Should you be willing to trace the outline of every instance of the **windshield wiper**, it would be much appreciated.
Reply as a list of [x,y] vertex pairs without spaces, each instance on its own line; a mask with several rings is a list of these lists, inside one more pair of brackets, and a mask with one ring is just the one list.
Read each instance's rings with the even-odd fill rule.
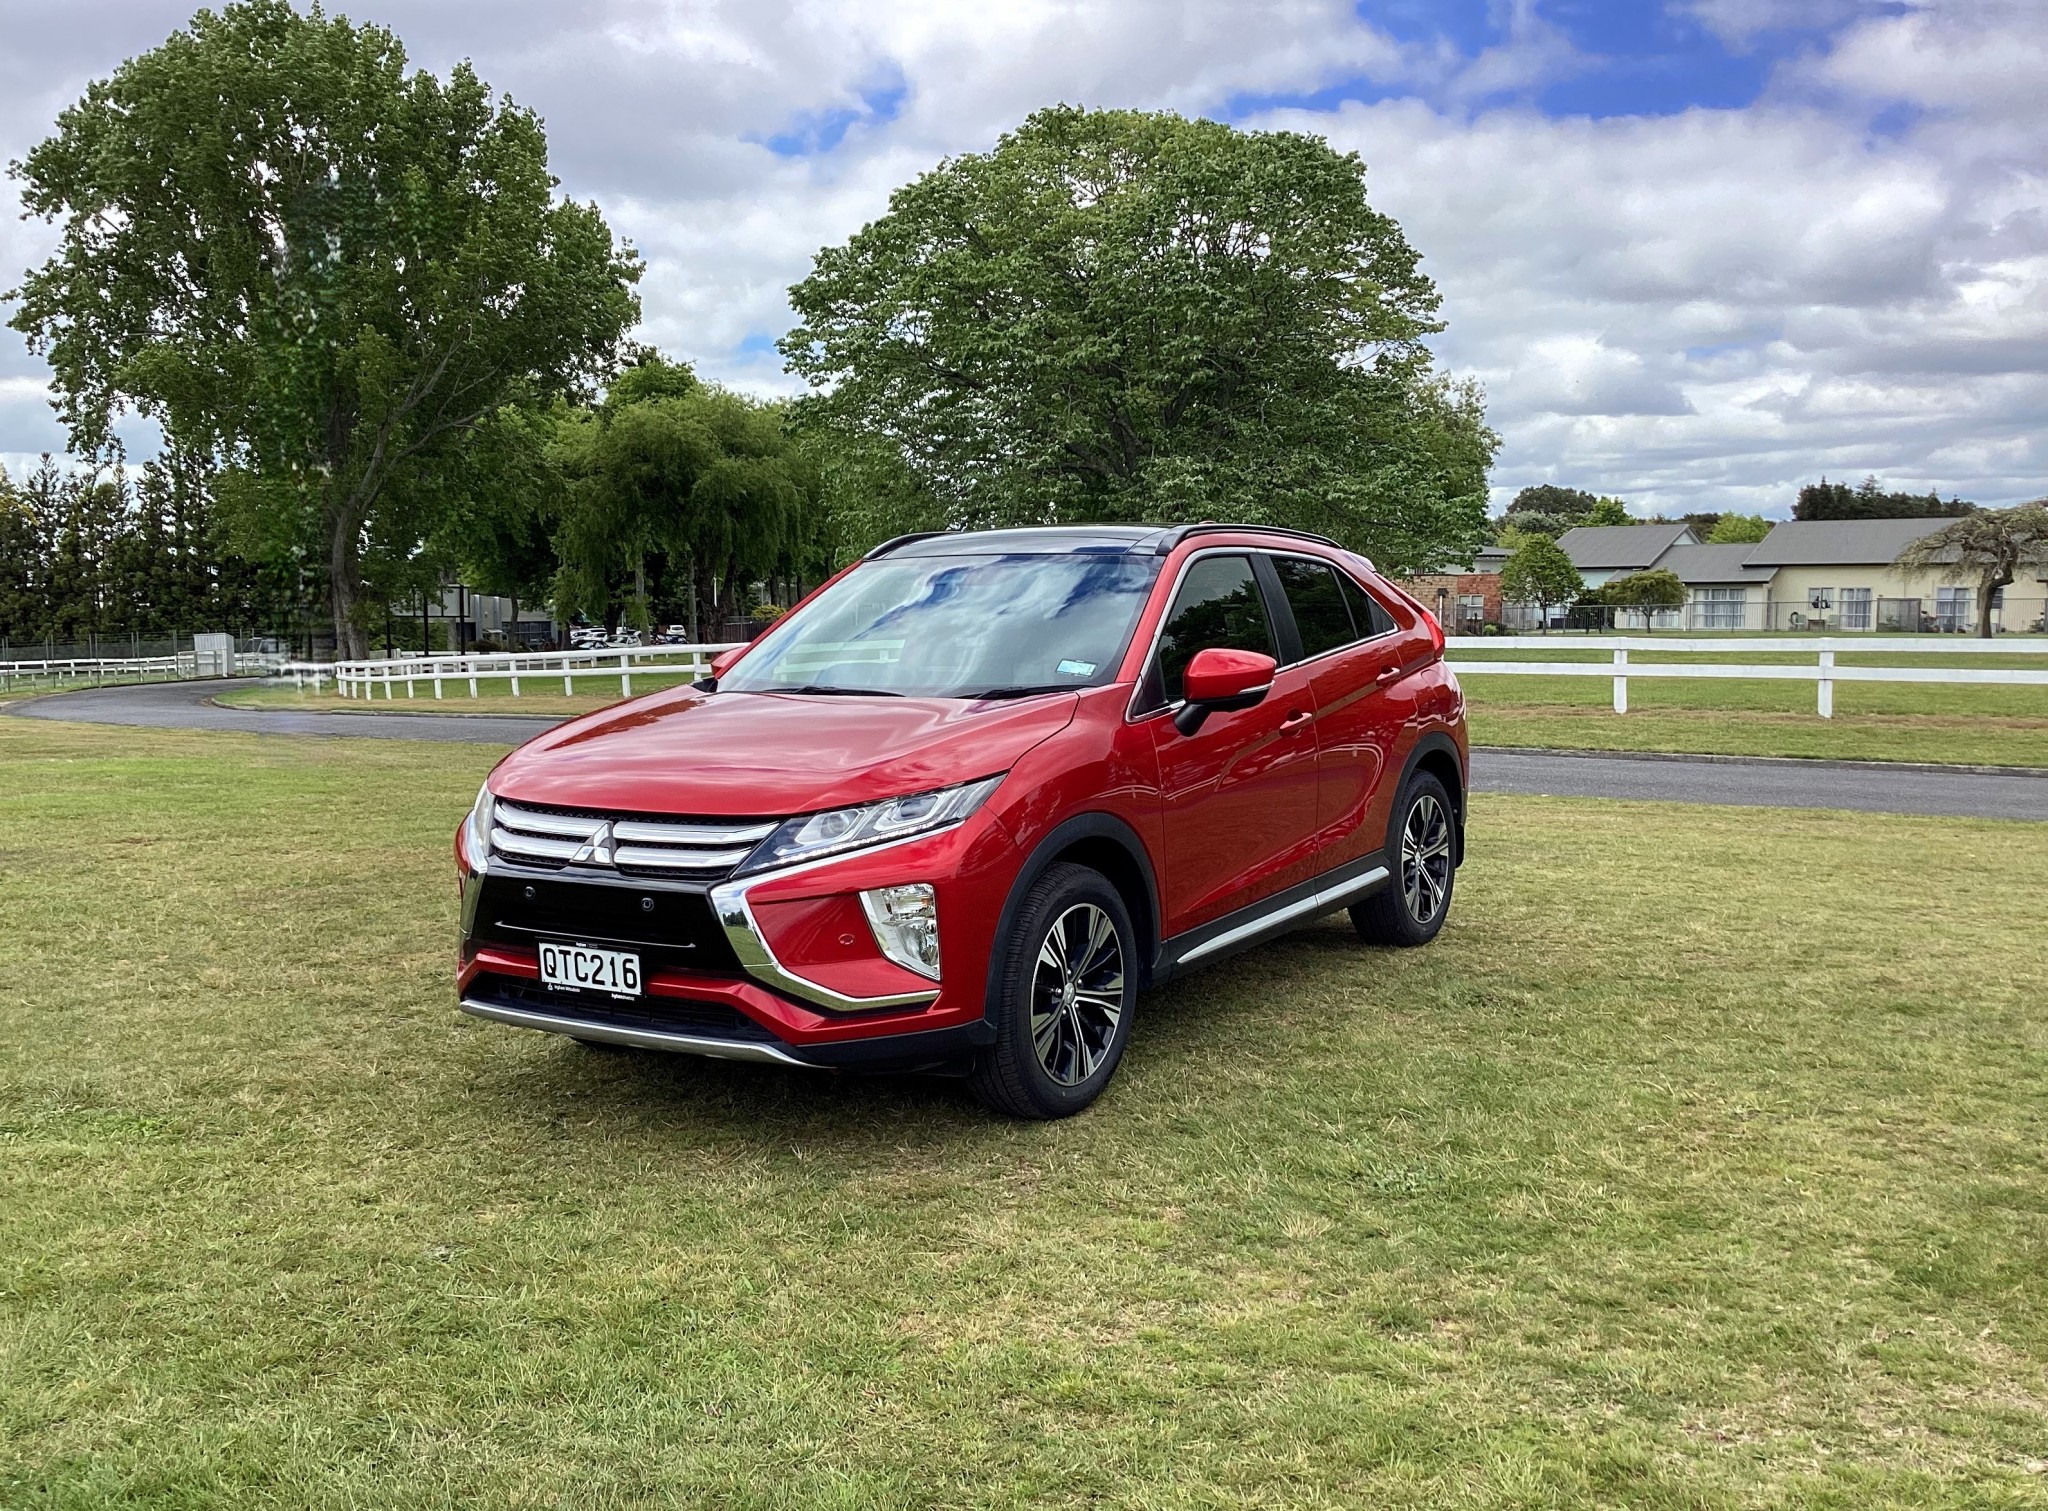
[[809,695],[848,696],[903,697],[902,693],[891,690],[816,684],[806,684],[802,686],[773,688],[775,692]]
[[1077,686],[1065,684],[1039,684],[1000,686],[972,693],[964,693],[956,696],[972,700],[994,700],[1018,698],[1050,693],[1078,691]]

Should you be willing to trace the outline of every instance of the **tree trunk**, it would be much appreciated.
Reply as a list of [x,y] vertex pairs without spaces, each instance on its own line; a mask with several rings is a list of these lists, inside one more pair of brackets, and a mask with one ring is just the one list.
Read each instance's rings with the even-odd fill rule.
[[2011,578],[2007,576],[2001,580],[1987,580],[1982,584],[1977,607],[1978,637],[1987,640],[1994,638],[1992,623],[1993,601],[1998,591],[2010,584]]
[[330,537],[330,603],[335,631],[337,660],[367,659],[367,640],[353,619],[357,602],[357,530],[344,518],[335,520]]

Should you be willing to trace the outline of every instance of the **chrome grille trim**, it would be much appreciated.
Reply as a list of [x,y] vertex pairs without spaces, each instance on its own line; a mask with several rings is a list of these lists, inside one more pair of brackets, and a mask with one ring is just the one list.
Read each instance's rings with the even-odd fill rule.
[[500,799],[494,804],[491,849],[511,859],[540,865],[588,867],[624,873],[723,875],[742,862],[777,826],[777,820],[740,819],[729,823],[702,820],[668,821],[538,809]]

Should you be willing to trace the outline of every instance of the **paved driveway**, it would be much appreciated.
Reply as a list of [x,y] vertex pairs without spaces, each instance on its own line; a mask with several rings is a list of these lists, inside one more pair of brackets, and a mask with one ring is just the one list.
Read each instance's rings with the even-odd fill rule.
[[[1480,749],[1473,756],[1474,791],[1670,801],[1764,807],[1814,808],[2048,821],[2048,776],[1897,768],[1878,763],[1692,759]],[[92,689],[42,697],[5,710],[22,717],[145,726],[278,734],[433,740],[502,745],[517,744],[559,722],[547,716],[316,713],[222,708],[207,699],[236,682],[213,681]]]

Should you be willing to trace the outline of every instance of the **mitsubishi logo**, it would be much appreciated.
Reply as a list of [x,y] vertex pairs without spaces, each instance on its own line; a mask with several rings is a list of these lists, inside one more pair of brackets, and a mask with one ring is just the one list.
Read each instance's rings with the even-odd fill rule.
[[612,823],[606,821],[601,823],[591,835],[570,858],[570,864],[581,865],[599,865],[610,867],[615,865],[612,848],[614,841]]

